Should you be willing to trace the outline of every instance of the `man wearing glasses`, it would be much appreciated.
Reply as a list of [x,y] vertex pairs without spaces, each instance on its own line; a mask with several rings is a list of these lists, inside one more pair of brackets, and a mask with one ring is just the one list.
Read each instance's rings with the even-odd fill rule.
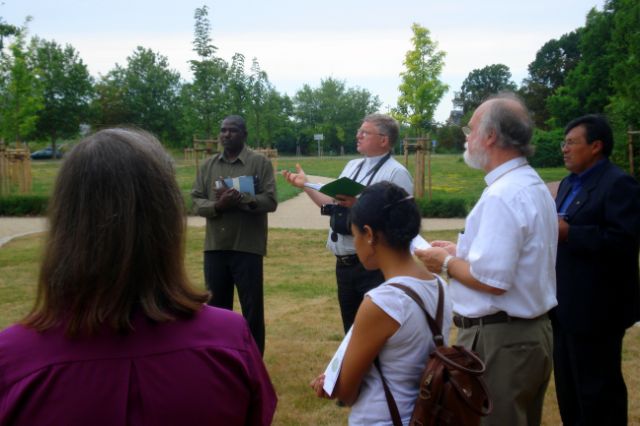
[[416,254],[432,272],[441,272],[450,277],[449,289],[453,303],[454,322],[458,329],[457,343],[477,352],[486,364],[485,378],[494,406],[493,412],[482,420],[482,425],[540,425],[543,403],[552,368],[552,331],[547,312],[556,305],[555,263],[558,229],[554,201],[544,182],[526,160],[533,150],[530,143],[534,125],[524,104],[514,94],[503,94],[481,104],[474,113],[465,132],[466,140],[464,160],[470,167],[485,170],[487,187],[466,219],[464,232],[459,235],[457,244],[445,241],[432,241],[432,249],[416,250]]
[[571,121],[566,127],[564,140],[561,145],[565,166],[571,173],[560,184],[556,200],[559,228],[556,271],[558,306],[551,312],[554,340],[554,373],[558,403],[564,425],[627,425],[627,391],[621,369],[622,344],[626,329],[640,319],[639,249],[640,243],[640,187],[636,180],[609,161],[614,142],[611,128],[604,117],[597,115],[587,115]]
[[[357,150],[365,158],[352,160],[346,165],[339,177],[348,177],[367,186],[382,181],[389,181],[405,189],[409,194],[413,194],[413,185],[411,177],[406,168],[391,156],[391,151],[399,136],[399,125],[392,117],[381,114],[370,114],[365,117],[356,135],[357,141]],[[358,308],[366,292],[384,282],[384,277],[379,270],[367,271],[358,259],[351,235],[330,230],[326,246],[336,255],[336,276],[339,302],[345,334],[353,323]],[[297,172],[282,171],[289,183],[304,190],[311,200],[320,207],[335,204],[349,209],[355,202],[355,197],[338,195],[336,200],[315,190],[305,187],[304,183],[308,182],[307,177],[300,166],[296,164]]]

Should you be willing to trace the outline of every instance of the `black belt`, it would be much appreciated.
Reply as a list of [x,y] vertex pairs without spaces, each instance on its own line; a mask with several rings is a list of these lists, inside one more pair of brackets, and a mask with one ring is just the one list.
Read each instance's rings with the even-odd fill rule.
[[[509,316],[506,312],[502,311],[496,313],[476,318],[471,318],[458,315],[454,314],[453,320],[455,325],[459,328],[469,328],[474,326],[491,324],[500,323],[504,323],[514,321],[531,320],[535,320],[541,317],[529,319]],[[543,316],[547,316],[544,313]]]
[[336,255],[337,264],[343,266],[353,266],[359,263],[359,261],[358,256],[354,254],[355,255]]

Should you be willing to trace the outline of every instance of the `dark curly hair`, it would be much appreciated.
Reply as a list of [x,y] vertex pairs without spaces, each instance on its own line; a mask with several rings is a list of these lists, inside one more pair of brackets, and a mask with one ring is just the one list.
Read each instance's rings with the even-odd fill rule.
[[380,232],[389,246],[399,250],[408,250],[411,240],[420,232],[421,220],[420,212],[413,198],[402,188],[392,183],[384,181],[370,186],[363,191],[355,204],[350,211],[350,222],[363,232],[365,224],[369,226],[375,232]]

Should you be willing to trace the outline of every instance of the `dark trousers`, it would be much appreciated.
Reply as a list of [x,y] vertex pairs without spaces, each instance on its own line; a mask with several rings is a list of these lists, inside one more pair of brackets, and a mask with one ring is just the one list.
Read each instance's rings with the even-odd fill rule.
[[235,251],[204,251],[204,273],[207,287],[212,294],[209,305],[231,310],[233,309],[234,290],[234,283],[237,287],[238,293],[243,316],[247,321],[251,332],[261,353],[264,354],[265,337],[263,290],[263,256],[255,254]]
[[621,369],[622,342],[626,330],[612,330],[596,335],[577,335],[565,332],[555,320],[553,324],[554,350],[554,371],[556,390],[559,408],[563,424],[568,426],[579,425],[627,425],[627,391]]
[[367,271],[359,261],[352,265],[344,265],[336,262],[336,276],[338,292],[338,297],[343,325],[345,333],[349,330],[353,323],[358,309],[366,292],[376,287],[385,281],[384,277],[380,270]]

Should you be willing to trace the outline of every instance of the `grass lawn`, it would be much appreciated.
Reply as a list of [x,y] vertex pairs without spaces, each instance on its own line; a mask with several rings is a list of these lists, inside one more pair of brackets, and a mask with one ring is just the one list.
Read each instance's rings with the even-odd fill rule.
[[[308,382],[324,369],[342,338],[342,329],[336,296],[333,257],[324,247],[326,231],[270,229],[269,234],[269,254],[265,261],[265,306],[267,334],[265,361],[278,394],[279,401],[274,425],[345,425],[349,409],[337,407],[334,403],[316,398],[308,386]],[[14,240],[0,249],[0,329],[18,320],[29,310],[33,301],[42,241],[42,234]],[[629,395],[629,424],[640,424],[640,374],[640,327],[633,327],[626,334],[623,351],[623,367]],[[189,274],[195,285],[204,287],[202,268],[202,250],[204,228],[189,228],[186,261]],[[552,382],[546,396],[543,424],[556,426],[560,423]],[[426,239],[456,239],[455,230],[424,233]]]
[[[434,155],[431,160],[431,170],[432,194],[433,198],[462,198],[470,205],[477,200],[485,187],[484,172],[467,167],[463,161],[461,155]],[[331,177],[337,178],[348,161],[355,158],[362,158],[357,156],[345,156],[343,157],[282,157],[278,158],[278,170],[286,169],[294,170],[296,162],[300,164],[307,174]],[[32,161],[33,193],[46,195],[51,193],[55,177],[61,164],[61,160]],[[190,193],[196,172],[194,160],[184,160],[180,155],[176,153],[176,173],[178,182],[188,206],[190,206]],[[276,173],[276,179],[278,202],[292,198],[301,191],[286,183],[280,173]],[[567,174],[566,170],[561,167],[555,168],[538,169],[541,176],[546,182],[559,180]],[[409,158],[408,169],[413,176],[414,170],[415,158],[412,154]],[[403,156],[395,156],[398,161],[403,162]],[[425,190],[429,187],[425,183]]]

